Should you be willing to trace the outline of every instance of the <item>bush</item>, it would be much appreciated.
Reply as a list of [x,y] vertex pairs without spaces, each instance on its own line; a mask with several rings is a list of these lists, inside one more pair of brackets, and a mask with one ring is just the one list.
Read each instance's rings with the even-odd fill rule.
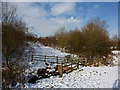
[[88,22],[82,29],[83,39],[84,43],[83,50],[87,57],[91,57],[91,58],[96,56],[103,57],[103,56],[107,57],[111,52],[110,46],[109,42],[110,42],[109,34],[106,29],[107,27],[106,23],[105,21],[101,21],[98,17],[97,19],[93,19]]
[[103,21],[98,18],[94,18],[96,19],[92,19],[85,25],[84,26],[81,30],[74,30],[67,32],[66,33],[64,28],[60,29],[60,34],[58,34],[58,46],[63,47],[61,48],[66,48],[68,52],[73,53],[84,56],[85,57],[89,59],[95,58],[97,59],[89,62],[88,62],[89,64],[100,63],[104,63],[104,60],[101,60],[101,58],[105,57],[105,63],[107,63],[108,62],[107,58],[109,57],[107,56],[111,54],[111,46],[110,41],[109,34],[107,30],[108,24],[107,26],[106,21],[103,20]]
[[[2,65],[3,73],[2,71],[3,88],[10,88],[9,86],[14,82],[20,82],[24,73],[23,73],[25,69],[25,68],[27,65],[27,55],[25,54],[26,52],[25,50],[27,42],[26,36],[27,32],[27,29],[25,23],[23,22],[22,21],[16,14],[16,7],[14,5],[7,3],[2,3],[2,59],[3,67]],[[28,51],[27,53],[29,53]]]

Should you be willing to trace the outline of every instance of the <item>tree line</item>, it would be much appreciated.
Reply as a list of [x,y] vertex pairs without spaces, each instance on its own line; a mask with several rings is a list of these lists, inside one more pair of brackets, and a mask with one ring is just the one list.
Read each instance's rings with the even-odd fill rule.
[[98,56],[96,57],[101,57],[105,56],[106,58],[110,53],[111,55],[111,48],[114,47],[112,48],[116,47],[116,49],[120,49],[118,47],[118,40],[117,36],[115,36],[111,38],[110,39],[109,32],[107,30],[108,25],[107,24],[105,20],[101,20],[100,18],[94,18],[90,20],[80,29],[77,29],[68,31],[63,27],[58,30],[54,36],[48,37],[45,38],[44,42],[45,44],[45,40],[48,44],[48,45],[59,46],[57,47],[65,48],[67,52],[71,53],[86,55],[84,56],[92,58]]
[[56,32],[54,36],[47,37],[43,38],[39,38],[39,41],[45,45],[47,45],[49,46],[63,48],[65,51],[66,52],[74,54],[76,54],[80,57],[83,57],[91,59],[88,63],[92,65],[92,64],[101,63],[104,65],[108,65],[112,64],[114,59],[109,55],[112,55],[112,50],[118,50],[120,49],[119,42],[120,44],[120,40],[117,35],[116,35],[111,38],[110,39],[110,35],[107,29],[108,27],[108,26],[105,20],[101,20],[100,18],[94,18],[90,20],[83,26],[83,27],[79,29],[71,30],[67,31],[66,28],[62,27]]

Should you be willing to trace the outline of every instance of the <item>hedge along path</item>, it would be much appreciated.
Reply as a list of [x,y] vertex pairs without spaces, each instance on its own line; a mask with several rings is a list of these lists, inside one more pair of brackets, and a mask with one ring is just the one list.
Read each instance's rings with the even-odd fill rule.
[[74,57],[74,58],[69,57],[69,58],[54,56],[40,55],[32,55],[31,57],[31,61],[41,61],[48,62],[52,64],[57,64],[58,71],[61,76],[64,74],[62,73],[69,73],[73,71],[74,70],[79,69],[80,64],[81,65],[83,65],[87,64],[87,58],[80,58],[78,59]]

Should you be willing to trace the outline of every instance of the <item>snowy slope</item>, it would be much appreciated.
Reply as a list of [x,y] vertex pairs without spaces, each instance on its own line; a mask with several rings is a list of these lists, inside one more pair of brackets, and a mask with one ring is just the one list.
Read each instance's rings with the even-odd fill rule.
[[[103,67],[82,67],[79,69],[68,74],[63,74],[63,77],[60,78],[59,76],[52,76],[49,78],[45,79],[41,79],[36,82],[38,83],[33,84],[27,83],[25,84],[26,88],[114,88],[118,86],[117,83],[118,85],[118,67],[116,66],[112,67],[104,66],[105,67],[101,66]],[[49,47],[44,46],[40,44],[36,43],[37,44],[33,44],[35,51],[36,51],[35,54],[50,55],[50,56],[54,55],[55,56],[59,56],[63,57],[68,54],[64,53],[63,53],[59,51]],[[34,64],[31,64],[31,70],[33,71],[39,69],[41,66],[42,68],[46,66],[44,62],[34,62]],[[116,56],[114,57],[117,62],[118,62],[118,56]],[[117,54],[117,51],[113,51],[113,53]]]

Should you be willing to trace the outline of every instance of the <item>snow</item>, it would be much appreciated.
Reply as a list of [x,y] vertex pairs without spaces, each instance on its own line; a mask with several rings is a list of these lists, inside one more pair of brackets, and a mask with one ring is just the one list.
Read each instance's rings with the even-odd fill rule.
[[36,52],[35,54],[38,55],[36,54],[41,55],[45,55],[54,56],[65,57],[63,56],[68,55],[68,53],[64,53],[60,51],[47,46],[41,45],[43,44],[36,43],[32,45],[34,45],[34,48]]
[[120,51],[115,50],[111,52],[114,54],[113,59],[114,59],[113,63],[117,65],[118,65],[118,62],[119,64],[118,58],[120,58],[120,54],[119,56]]
[[30,87],[28,88],[52,88],[50,87],[59,88],[110,88],[115,87],[115,86],[117,83],[114,85],[114,84],[118,78],[118,74],[117,73],[118,71],[118,67],[116,66],[114,67],[83,67],[79,69],[68,74],[63,74],[63,77],[55,76],[51,76],[51,77],[46,79],[38,80],[36,84],[26,84]]
[[[37,83],[33,84],[27,83],[25,83],[25,87],[28,88],[117,88],[118,86],[118,67],[117,65],[112,67],[107,66],[95,67],[81,67],[77,70],[75,70],[72,72],[67,74],[63,74],[63,75],[61,78],[58,74],[58,76],[52,76],[49,78],[37,80]],[[39,54],[40,56],[40,54],[45,55],[56,56],[65,57],[63,56],[68,55],[67,53],[63,53],[57,50],[50,47],[44,46],[40,44],[36,43],[37,44],[33,44],[33,46],[36,52],[35,53],[35,54]],[[29,72],[37,70],[40,68],[42,68],[46,67],[45,63],[44,62],[40,62],[34,61],[35,62],[31,62],[28,64],[32,66],[31,67],[30,70],[32,71],[26,70],[26,72]],[[118,62],[118,56],[114,56],[115,62]],[[118,54],[118,51],[113,51],[114,54]],[[35,64],[32,64],[33,63]]]
[[112,53],[118,55],[118,54],[120,51],[116,50],[113,50]]

